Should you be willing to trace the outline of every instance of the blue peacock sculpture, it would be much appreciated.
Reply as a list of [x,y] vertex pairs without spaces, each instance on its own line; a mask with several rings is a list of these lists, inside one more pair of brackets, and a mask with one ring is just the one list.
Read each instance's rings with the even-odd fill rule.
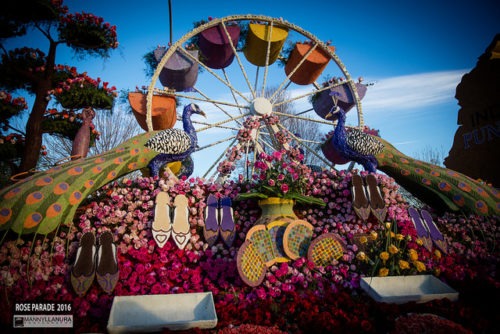
[[329,118],[338,118],[338,122],[330,142],[338,151],[342,157],[350,161],[356,162],[362,165],[366,171],[372,173],[376,172],[378,164],[374,154],[379,153],[383,148],[383,144],[377,141],[371,136],[357,129],[353,128],[348,132],[345,127],[346,115],[344,110],[337,106],[324,117]]
[[[196,104],[189,104],[183,110],[183,121],[184,131],[180,129],[170,129],[159,131],[146,132],[136,136],[124,142],[117,147],[102,154],[71,161],[34,174],[0,190],[0,230],[6,233],[11,230],[20,235],[34,233],[45,235],[55,230],[61,225],[70,225],[77,209],[85,198],[108,183],[133,171],[142,169],[148,166],[151,168],[151,175],[157,176],[160,168],[165,164],[174,161],[182,161],[181,173],[188,174],[192,173],[193,164],[190,155],[196,148],[197,140],[196,133],[190,119],[192,114],[205,115]],[[0,245],[3,239],[0,235]]]
[[338,123],[329,144],[334,146],[344,158],[360,163],[369,172],[374,172],[378,169],[395,179],[395,181],[413,194],[440,211],[447,211],[471,213],[482,215],[500,215],[500,191],[489,185],[452,170],[406,156],[388,142],[379,137],[368,134],[353,128],[346,132],[345,123],[345,113],[342,109],[338,108],[330,113],[327,118],[338,116]]
[[[191,120],[192,114],[199,114],[205,116],[205,113],[200,109],[198,105],[192,103],[185,106],[182,117],[183,125],[183,130],[171,128],[161,131],[155,136],[146,142],[146,147],[150,148],[160,153],[156,157],[152,159],[148,166],[153,176],[158,176],[161,167],[168,163],[176,161],[184,161],[197,148],[197,135]],[[193,164],[192,163],[188,165],[192,168]]]

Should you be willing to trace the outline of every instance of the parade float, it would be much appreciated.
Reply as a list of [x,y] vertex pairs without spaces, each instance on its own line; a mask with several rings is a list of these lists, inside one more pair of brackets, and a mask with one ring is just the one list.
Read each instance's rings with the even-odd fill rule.
[[[498,297],[498,253],[499,191],[491,185],[446,168],[408,157],[365,127],[361,99],[367,92],[362,82],[353,80],[334,48],[298,26],[281,19],[255,15],[236,15],[207,21],[162,51],[149,87],[137,103],[129,98],[145,132],[102,154],[74,160],[34,174],[2,189],[0,210],[1,320],[10,326],[15,311],[11,306],[20,303],[68,303],[76,332],[115,332],[137,330],[183,331],[198,333],[258,333],[405,332],[435,328],[462,333],[492,331],[499,318],[496,309],[486,307],[485,299]],[[204,68],[203,76],[229,94],[208,95],[197,81],[181,86],[174,67],[181,63],[189,65],[183,73],[193,79],[193,69]],[[322,125],[330,135],[318,142],[287,128],[288,120]],[[193,166],[178,173],[167,167],[190,158],[196,167],[204,155],[213,158],[201,175],[193,175]],[[167,97],[170,121],[164,128],[156,128],[154,119],[162,96]],[[280,105],[298,101],[304,110],[288,113],[280,111]],[[322,168],[304,163],[304,154],[313,155],[322,162]],[[179,123],[171,118],[175,101],[180,101]],[[337,79],[319,85],[316,80],[321,73]],[[131,171],[150,169],[148,176],[128,177]],[[188,51],[187,44],[195,35],[200,44]],[[295,45],[290,53],[281,52],[287,41]],[[318,113],[320,100],[332,105]],[[338,161],[322,154],[329,147]],[[402,195],[400,184],[410,191],[412,196]],[[304,80],[312,65],[317,73]]]

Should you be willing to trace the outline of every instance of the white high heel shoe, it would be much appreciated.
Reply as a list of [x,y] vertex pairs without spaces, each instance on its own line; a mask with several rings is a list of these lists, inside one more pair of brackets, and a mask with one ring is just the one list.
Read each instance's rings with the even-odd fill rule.
[[165,192],[161,192],[157,194],[156,199],[155,213],[154,220],[152,226],[152,231],[153,237],[158,246],[162,248],[168,240],[171,234],[172,230],[172,226],[170,218],[170,199],[169,195]]
[[182,195],[177,195],[174,200],[174,220],[172,225],[173,237],[174,241],[177,245],[179,249],[184,249],[191,237],[190,227],[189,220],[189,213],[188,200],[186,196]]

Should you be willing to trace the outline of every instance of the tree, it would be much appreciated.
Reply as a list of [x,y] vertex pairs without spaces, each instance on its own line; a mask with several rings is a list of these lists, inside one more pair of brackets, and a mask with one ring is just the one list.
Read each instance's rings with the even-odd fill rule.
[[[16,157],[10,160],[10,166],[12,173],[26,172],[35,168],[39,159],[42,145],[42,137],[44,133],[57,134],[73,139],[81,124],[76,116],[79,110],[88,107],[100,110],[111,110],[116,93],[114,88],[99,79],[90,78],[86,73],[79,73],[75,67],[65,66],[56,64],[56,52],[59,45],[64,44],[75,52],[76,56],[82,57],[87,56],[108,57],[110,51],[118,46],[116,28],[99,17],[84,12],[71,14],[61,0],[17,0],[6,2],[0,14],[0,48],[2,52],[0,68],[0,95],[21,91],[35,98],[24,130],[13,129],[8,121],[20,111],[11,115],[2,114],[0,120],[2,131],[13,130],[23,138],[17,141],[22,147],[17,153]],[[5,46],[5,40],[27,34],[29,32],[39,32],[49,43],[47,54],[36,48],[27,47],[7,50]],[[64,110],[48,109],[51,98]],[[0,106],[10,105],[0,97]]]

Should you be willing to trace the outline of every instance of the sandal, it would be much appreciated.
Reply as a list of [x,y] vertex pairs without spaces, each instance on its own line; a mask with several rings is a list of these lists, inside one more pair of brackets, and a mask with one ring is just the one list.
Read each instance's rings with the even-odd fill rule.
[[362,177],[358,174],[354,174],[351,181],[352,185],[351,186],[351,191],[353,199],[353,203],[352,205],[354,210],[358,216],[360,218],[364,221],[366,221],[370,214],[370,208],[367,196],[366,195]]
[[99,236],[99,246],[97,260],[97,268],[96,272],[98,283],[105,292],[109,294],[113,291],[119,278],[119,273],[117,261],[117,248],[113,241],[113,235],[108,230]]
[[96,267],[95,261],[96,257],[95,235],[91,232],[86,232],[81,236],[79,247],[78,247],[74,265],[71,271],[71,282],[74,290],[80,298],[88,291],[95,277]]
[[189,213],[188,200],[185,195],[177,195],[174,200],[174,221],[172,227],[173,237],[175,242],[179,249],[184,249],[191,237],[190,227],[189,220]]
[[160,248],[164,247],[171,234],[172,228],[170,217],[170,198],[168,193],[162,191],[157,194],[156,199],[155,213],[154,220],[152,224],[152,232],[154,240]]

